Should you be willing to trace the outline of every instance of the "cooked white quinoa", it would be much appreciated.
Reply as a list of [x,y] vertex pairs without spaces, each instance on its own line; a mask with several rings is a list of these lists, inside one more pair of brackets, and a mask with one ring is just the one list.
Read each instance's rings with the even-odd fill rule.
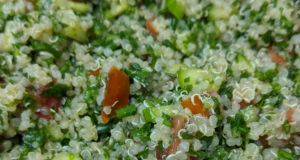
[[[212,159],[295,160],[300,158],[300,36],[300,2],[295,0],[166,0],[76,0],[0,0],[0,159],[7,160],[67,160],[88,160],[123,159],[127,160],[144,159],[152,160],[157,159],[177,160],[188,159]],[[108,123],[104,123],[100,112],[111,113],[118,101],[111,106],[104,106],[110,71],[115,66],[130,78],[129,102],[126,107],[135,110],[123,117],[111,118]],[[202,102],[206,113],[195,113],[181,102],[189,100],[194,104],[198,96]],[[173,120],[179,117],[184,117],[184,123],[177,133]],[[173,153],[169,152],[176,138],[180,140]]]

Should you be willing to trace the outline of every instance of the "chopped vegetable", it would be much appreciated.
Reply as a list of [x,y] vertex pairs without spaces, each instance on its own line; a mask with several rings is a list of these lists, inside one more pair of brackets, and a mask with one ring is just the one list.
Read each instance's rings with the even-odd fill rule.
[[[98,81],[94,84],[93,82],[92,84],[90,80],[88,80],[88,81],[85,89],[83,93],[84,93],[84,100],[88,103],[86,104],[90,105],[96,104],[97,97],[99,93],[100,86],[101,80],[101,76],[99,73],[96,77],[96,81]],[[90,74],[94,74],[96,75],[97,73],[92,73]],[[95,71],[97,72],[97,70]]]
[[225,75],[216,74],[211,70],[204,70],[196,68],[180,68],[178,71],[178,81],[181,88],[186,89],[193,88],[194,85],[198,85],[203,82],[201,81],[206,81],[210,84],[209,85],[205,90],[206,91],[210,91],[212,90],[217,92],[219,89],[221,85],[222,84],[217,84],[213,83],[214,78],[218,76],[221,78]]
[[171,117],[176,115],[177,112],[178,114],[178,110],[176,106],[174,105],[168,105],[170,106],[153,107],[149,107],[143,110],[143,115],[146,122],[152,122],[154,123],[156,118],[160,117],[164,114],[171,116]]
[[166,7],[172,15],[176,17],[179,20],[181,20],[183,17],[185,13],[185,9],[183,5],[182,6],[181,1],[177,0],[166,0],[165,3]]
[[34,148],[37,148],[41,146],[46,142],[49,135],[48,130],[47,132],[47,128],[43,127],[43,128],[34,127],[36,128],[31,128],[24,134],[23,139],[23,140],[25,144]]
[[146,27],[150,34],[155,35],[153,36],[157,36],[159,34],[155,28],[152,24],[151,20],[147,19],[146,21],[145,19],[145,23]]
[[134,106],[126,106],[128,107],[118,109],[116,110],[116,114],[117,118],[121,119],[122,118],[127,117],[131,115],[133,115],[137,112],[137,108]]
[[43,92],[39,95],[44,98],[46,97],[50,97],[61,98],[65,96],[66,96],[66,92],[70,89],[69,88],[67,85],[58,83],[59,84],[56,84],[42,91]]
[[149,75],[150,77],[151,72],[145,70],[141,68],[139,64],[135,63],[132,63],[129,68],[126,72],[130,78],[136,79],[137,80],[143,84],[144,85],[148,85],[150,83],[148,77]]
[[[53,117],[50,111],[53,107],[55,112],[56,111],[59,109],[57,108],[61,106],[61,98],[58,98],[50,96],[50,94],[51,93],[55,94],[54,93],[53,90],[45,95],[49,95],[49,97],[42,97],[41,94],[43,91],[48,89],[50,84],[49,84],[45,86],[41,86],[38,90],[33,93],[35,94],[33,94],[38,103],[38,112],[36,113],[38,116],[47,120],[49,120]],[[60,90],[59,88],[58,90]]]
[[143,141],[144,141],[146,142],[150,140],[151,128],[154,126],[150,123],[148,123],[144,124],[141,128],[136,128],[133,133],[133,137],[137,137]]
[[68,152],[61,152],[55,156],[52,160],[83,160],[78,156]]
[[[106,89],[104,101],[102,106],[101,116],[104,123],[108,123],[109,119],[116,116],[116,110],[124,107],[127,106],[129,99],[129,95],[130,85],[128,76],[123,72],[122,72],[117,68],[114,66],[110,69],[108,77],[108,83]],[[111,107],[111,111],[112,112],[108,113],[104,111],[106,107]]]
[[198,96],[194,96],[192,97],[187,99],[181,102],[181,103],[184,109],[185,108],[189,108],[193,114],[199,114],[199,113],[204,116],[208,118],[209,117],[209,113],[207,109],[204,107],[202,102]]
[[178,116],[173,117],[172,121],[172,125],[173,135],[171,144],[167,150],[166,151],[168,155],[171,154],[176,153],[176,152],[178,148],[178,146],[181,141],[179,137],[178,136],[179,131],[184,128],[185,122],[185,117],[181,115],[176,115]]
[[33,49],[33,50],[38,51],[43,51],[51,53],[56,58],[60,58],[62,53],[55,49],[50,45],[43,42],[39,40],[37,40],[31,39],[31,45]]
[[101,70],[101,68],[99,68],[91,72],[88,76],[91,75],[95,76],[99,75],[99,74]]
[[268,49],[268,54],[272,60],[274,62],[278,64],[285,64],[286,62],[286,60],[281,56],[277,54],[276,53],[273,49]]
[[33,112],[35,112],[37,108],[37,101],[33,95],[26,93],[24,93],[22,101],[22,105],[27,108],[28,108]]
[[280,149],[280,151],[279,149],[277,153],[278,159],[279,160],[296,160],[296,158],[290,153],[282,149]]

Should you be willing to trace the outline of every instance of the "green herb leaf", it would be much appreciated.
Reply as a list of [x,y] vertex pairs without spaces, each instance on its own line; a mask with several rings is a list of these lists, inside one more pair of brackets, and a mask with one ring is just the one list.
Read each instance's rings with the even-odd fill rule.
[[279,160],[296,160],[296,158],[290,153],[284,150],[280,149],[280,151],[279,149],[277,153],[278,159]]
[[288,120],[286,120],[282,125],[282,127],[285,133],[288,134],[289,134],[291,129],[291,125],[290,125]]
[[56,58],[60,58],[62,53],[53,48],[52,46],[43,42],[39,40],[37,40],[32,39],[30,40],[31,44],[31,45],[33,49],[33,50],[38,51],[45,51],[50,53],[53,54],[54,57]]
[[27,108],[28,108],[33,112],[35,112],[37,108],[37,103],[38,105],[37,101],[33,95],[26,93],[23,94],[22,105]]
[[133,133],[133,137],[137,137],[141,139],[142,141],[147,142],[145,141],[150,141],[150,135],[152,126],[153,127],[151,123],[147,123],[145,124],[140,128],[136,128]]
[[60,98],[66,96],[66,92],[70,89],[69,88],[67,85],[58,83],[59,84],[56,84],[42,91],[44,92],[41,93],[41,97],[51,97]]
[[49,134],[46,127],[41,128],[35,127],[36,128],[31,128],[25,133],[23,137],[23,142],[28,146],[35,147],[37,146],[32,146],[33,143],[37,143],[39,145],[36,147],[39,147],[43,145],[47,140],[47,139],[49,136]]
[[140,64],[134,63],[132,63],[127,71],[126,69],[125,71],[126,73],[129,77],[137,80],[145,85],[151,84],[150,83],[150,82],[148,78],[149,75],[150,77],[151,72],[146,71],[142,69],[139,65]]
[[84,93],[84,99],[87,103],[89,105],[96,104],[96,101],[100,87],[101,77],[100,73],[99,75],[97,75],[96,79],[97,83],[96,84],[92,84],[90,81],[90,79],[87,83],[87,85],[83,93]]

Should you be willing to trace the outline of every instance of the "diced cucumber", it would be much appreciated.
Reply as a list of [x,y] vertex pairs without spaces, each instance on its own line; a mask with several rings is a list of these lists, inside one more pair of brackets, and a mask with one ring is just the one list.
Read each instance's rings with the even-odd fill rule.
[[198,85],[202,83],[203,81],[207,81],[209,83],[207,89],[206,87],[205,91],[210,91],[212,90],[217,92],[219,89],[221,85],[221,83],[215,83],[214,81],[216,77],[220,77],[221,79],[219,80],[223,81],[225,78],[225,77],[224,73],[220,73],[218,74],[214,73],[211,69],[209,70],[205,70],[194,68],[180,68],[178,71],[177,76],[178,74],[178,80],[179,84],[182,89],[187,89],[194,86],[194,85]]
[[82,13],[86,13],[91,7],[91,5],[87,3],[76,2],[69,0],[53,0],[53,3],[57,6],[64,9],[72,9],[74,11]]
[[228,19],[232,14],[234,10],[235,10],[233,6],[231,6],[231,10],[232,11],[228,12],[224,10],[224,6],[219,4],[218,5],[214,4],[212,4],[212,6],[208,13],[208,18],[210,21],[214,21],[222,19]]
[[153,107],[149,107],[143,110],[143,115],[146,122],[152,122],[154,123],[156,118],[161,117],[163,113],[172,117],[173,116],[175,116],[178,112],[178,108],[174,105],[167,105],[169,106]]
[[69,3],[68,1],[69,5],[73,11],[76,11],[82,13],[86,13],[91,7],[91,5],[90,4],[77,2],[69,1]]
[[113,4],[112,3],[111,8],[107,13],[106,11],[106,16],[108,19],[113,18],[119,15],[123,12],[128,8],[128,0],[120,0],[120,4]]
[[86,38],[86,33],[81,27],[78,23],[77,24],[76,22],[74,27],[72,26],[68,26],[62,29],[61,33],[64,35],[77,41],[83,43],[86,41],[87,37]]
[[51,160],[82,160],[79,156],[72,154],[68,152],[62,152],[58,154]]
[[185,9],[183,5],[181,4],[180,0],[166,0],[165,3],[166,6],[170,13],[179,20],[181,20],[183,17],[185,13]]
[[172,65],[167,67],[165,71],[165,72],[169,74],[173,74],[176,75],[179,69],[182,68],[188,68],[188,66],[182,63],[176,63],[178,64],[174,64]]
[[209,75],[208,71],[203,70],[194,68],[180,68],[178,71],[178,81],[181,88],[186,89],[189,85],[193,85],[197,84],[201,82],[200,80],[205,80],[208,76]]
[[258,117],[257,116],[259,112],[259,111],[255,106],[251,105],[249,106],[248,106],[240,110],[243,113],[244,117],[244,121],[247,123],[249,123],[257,121]]
[[49,132],[52,137],[56,140],[64,139],[63,138],[64,134],[62,132],[59,126],[55,124],[51,124],[49,127]]
[[254,73],[255,69],[255,67],[244,55],[240,54],[238,54],[234,62],[233,62],[231,67],[235,68],[239,68],[242,71],[247,71],[249,73]]

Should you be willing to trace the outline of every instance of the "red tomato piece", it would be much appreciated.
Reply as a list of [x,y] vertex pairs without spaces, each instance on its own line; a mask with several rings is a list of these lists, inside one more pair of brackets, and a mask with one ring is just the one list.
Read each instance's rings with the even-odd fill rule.
[[150,34],[155,35],[153,36],[157,36],[159,34],[155,28],[152,24],[150,20],[148,18],[145,22],[146,27]]
[[[123,72],[122,72],[117,68],[114,66],[110,69],[108,77],[108,83],[106,89],[104,101],[101,114],[102,119],[104,123],[108,123],[109,119],[116,116],[116,112],[115,111],[120,108],[126,107],[129,101],[130,84],[128,76]],[[112,107],[111,113],[107,115],[104,111],[104,108],[109,106]]]
[[192,98],[189,98],[183,101],[182,101],[181,105],[182,103],[183,108],[189,108],[193,114],[199,114],[199,113],[206,117],[209,117],[209,113],[207,109],[205,108],[204,107],[202,102],[198,96],[194,96],[194,103],[192,102]]

